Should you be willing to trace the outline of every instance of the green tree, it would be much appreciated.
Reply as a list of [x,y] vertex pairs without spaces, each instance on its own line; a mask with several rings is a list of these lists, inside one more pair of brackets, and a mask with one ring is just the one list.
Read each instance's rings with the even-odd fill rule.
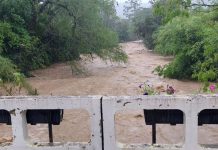
[[[0,0],[0,21],[7,24],[7,29],[11,35],[5,35],[8,33],[2,33],[3,39],[8,38],[5,36],[10,36],[8,40],[3,40],[4,47],[0,47],[0,49],[3,49],[1,55],[8,58],[12,59],[15,64],[24,72],[35,69],[44,67],[55,62],[75,60],[79,59],[81,54],[90,54],[92,53],[97,55],[104,59],[106,58],[114,60],[113,58],[119,50],[119,55],[121,55],[118,44],[118,39],[116,33],[112,31],[110,25],[106,24],[115,18],[114,1],[108,0],[100,1],[102,0],[66,0],[16,0],[18,1],[10,0]],[[125,53],[122,53],[124,60],[122,61],[126,61],[126,57]]]
[[213,12],[209,12],[207,13],[202,13],[193,15],[189,17],[177,17],[175,18],[164,26],[157,32],[155,36],[156,42],[155,50],[165,55],[174,55],[175,59],[169,65],[165,66],[164,71],[162,71],[164,76],[174,78],[183,78],[196,79],[200,81],[216,81],[218,78],[217,74],[218,74],[217,58],[218,54],[217,47],[217,43],[216,45],[218,33],[217,23],[214,19],[215,13]]
[[179,16],[188,16],[191,11],[194,10],[198,12],[199,11],[203,11],[209,8],[210,9],[217,9],[218,5],[218,4],[217,0],[150,0],[150,2],[153,6],[154,10],[154,14],[161,17],[163,20],[162,19],[163,24],[165,24],[169,21],[171,21],[174,17]]
[[[112,61],[125,62],[127,61],[127,55],[120,48],[118,44],[118,35],[112,28],[114,22],[116,22],[116,18],[114,5],[115,1],[113,0],[59,0],[0,0],[0,62],[1,66],[0,71],[1,86],[6,87],[8,81],[19,87],[24,87],[29,88],[23,79],[24,77],[22,74],[28,75],[28,71],[45,67],[56,62],[63,62],[75,60],[79,60],[81,54],[95,54],[104,60],[109,59]],[[11,93],[11,87],[5,89]],[[23,73],[18,73],[20,71]]]
[[153,34],[160,26],[161,22],[161,18],[153,15],[152,13],[152,9],[150,8],[145,8],[135,13],[134,19],[133,17],[133,22],[135,27],[135,31],[137,35],[143,38],[144,43],[147,48],[152,49],[154,48],[154,43]]
[[142,9],[141,4],[142,6],[142,1],[140,0],[126,0],[125,3],[124,10],[124,14],[128,19],[132,19],[133,18],[135,13],[141,9]]
[[133,28],[132,25],[128,19],[120,19],[118,20],[117,20],[115,25],[114,28],[115,26],[115,31],[117,32],[119,39],[120,42],[125,42],[133,40],[135,40],[135,38],[136,38],[134,33],[131,28]]
[[152,0],[151,3],[153,4],[153,8],[154,14],[162,18],[162,23],[165,24],[173,19],[174,17],[179,16],[188,16],[188,7],[186,6],[190,6],[191,2],[191,0]]

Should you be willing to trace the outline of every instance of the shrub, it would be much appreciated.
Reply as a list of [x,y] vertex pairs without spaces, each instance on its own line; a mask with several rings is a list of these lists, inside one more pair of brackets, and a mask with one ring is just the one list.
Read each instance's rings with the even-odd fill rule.
[[4,22],[0,22],[0,54],[12,60],[14,64],[17,64],[18,68],[20,68],[22,72],[24,72],[35,69],[41,68],[44,66],[49,64],[48,56],[47,55],[46,51],[40,47],[40,42],[38,38],[29,35],[28,31],[23,28],[18,26],[14,26],[8,23]]
[[214,12],[208,13],[202,13],[197,15],[193,15],[189,17],[177,17],[175,18],[164,26],[160,28],[158,32],[154,36],[156,45],[155,50],[160,53],[166,55],[174,55],[175,59],[170,64],[166,66],[162,74],[167,77],[180,79],[183,78],[194,79],[206,82],[207,81],[216,81],[218,78],[218,44],[217,46],[218,40],[218,23],[211,18],[214,18]]
[[26,82],[25,77],[24,75],[18,72],[16,65],[15,65],[8,59],[1,56],[0,57],[0,88],[2,88],[6,94],[11,96],[18,91],[17,95],[18,94],[20,94],[22,88],[26,90],[29,95],[36,95],[38,94],[36,90],[33,89],[31,85]]
[[1,65],[0,70],[0,79],[5,82],[9,82],[13,80],[14,76],[13,74],[17,71],[16,68],[16,67],[9,59],[5,58],[4,58],[0,56],[0,67]]

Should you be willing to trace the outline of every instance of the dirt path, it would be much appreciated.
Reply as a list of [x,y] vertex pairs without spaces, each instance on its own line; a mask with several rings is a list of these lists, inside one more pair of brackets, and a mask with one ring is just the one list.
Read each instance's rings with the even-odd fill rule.
[[[138,95],[142,94],[138,86],[142,83],[148,80],[150,84],[154,85],[154,87],[162,85],[166,87],[167,83],[171,85],[176,89],[176,94],[182,94],[189,93],[194,94],[202,86],[198,83],[189,81],[183,81],[164,79],[153,74],[152,72],[156,66],[166,64],[170,62],[170,58],[163,57],[146,50],[142,43],[138,42],[130,42],[121,44],[123,48],[129,56],[129,60],[127,64],[116,64],[106,63],[97,58],[92,62],[83,62],[83,64],[88,71],[90,75],[83,77],[78,77],[72,76],[70,67],[64,64],[57,64],[45,69],[34,71],[33,73],[36,77],[27,80],[38,89],[40,95],[116,95]],[[151,126],[145,126],[142,110],[133,111],[129,110],[130,111],[121,112],[116,115],[116,132],[118,141],[122,143],[151,143]],[[55,141],[89,141],[90,134],[89,129],[89,116],[87,112],[83,110],[65,110],[64,120],[61,124],[61,126],[54,126],[54,133]],[[157,131],[157,143],[178,143],[183,142],[183,137],[184,125],[171,127],[166,125],[159,125]],[[47,126],[43,125],[39,125],[35,127],[29,127],[29,134],[34,142],[39,141],[48,141],[47,132]],[[206,126],[200,133],[203,138],[199,139],[203,144],[208,138],[211,143],[218,140],[218,138],[212,141],[210,137],[215,137],[214,132],[214,126],[208,131]],[[204,134],[206,130],[209,133],[208,136]]]

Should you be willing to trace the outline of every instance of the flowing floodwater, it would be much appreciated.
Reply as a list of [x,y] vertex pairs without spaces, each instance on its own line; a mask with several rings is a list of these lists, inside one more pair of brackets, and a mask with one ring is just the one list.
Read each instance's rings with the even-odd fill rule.
[[149,51],[144,47],[142,43],[138,42],[130,42],[122,44],[123,50],[129,55],[129,60],[127,64],[119,64],[101,61],[101,60],[97,58],[92,61],[94,62],[89,61],[83,62],[83,64],[87,70],[89,75],[85,77],[78,77],[72,76],[71,70],[69,65],[63,64],[57,64],[50,67],[46,69],[38,70],[33,73],[36,77],[29,80],[30,83],[35,87],[36,87],[41,95],[107,95],[135,95],[142,94],[138,87],[141,83],[148,81],[155,87],[162,85],[166,87],[167,83],[171,85],[176,89],[176,94],[185,94],[190,93],[192,94],[199,90],[200,84],[195,82],[189,81],[181,81],[169,79],[164,79],[152,73],[155,67],[159,65],[164,65],[170,62],[171,58],[167,57],[160,56]]
[[[147,82],[155,88],[162,86],[166,88],[167,84],[173,86],[176,90],[176,94],[193,94],[197,93],[201,87],[201,84],[193,81],[182,81],[170,79],[165,79],[154,74],[151,72],[159,65],[164,65],[170,62],[173,59],[169,57],[164,57],[147,50],[140,41],[130,42],[121,44],[122,48],[128,54],[129,59],[127,64],[119,64],[103,61],[98,58],[90,61],[83,61],[81,62],[86,69],[88,74],[84,76],[73,76],[69,65],[63,64],[55,64],[48,68],[39,70],[33,72],[34,78],[27,79],[32,86],[37,88],[40,95],[71,95],[75,96],[82,95],[111,95],[115,96],[126,95],[141,95],[142,93],[138,86],[142,83]],[[120,143],[151,143],[151,127],[145,125],[144,118],[142,110],[129,110],[127,111],[119,112],[116,116],[116,132],[117,138]],[[54,126],[54,140],[62,142],[67,141],[89,141],[90,137],[89,124],[89,114],[84,110],[67,110],[64,115],[64,119],[60,126]],[[182,125],[173,126],[163,125],[157,125],[157,143],[182,143],[184,138],[183,134],[184,130],[184,126]],[[33,138],[31,140],[35,142],[40,141],[48,141],[47,130],[47,125],[38,125],[36,126],[29,126],[29,136]],[[216,142],[218,138],[214,131],[217,131],[216,126],[204,126],[200,131],[200,143],[212,143]],[[9,129],[4,126],[4,133],[2,129],[0,134],[9,135],[7,131]]]

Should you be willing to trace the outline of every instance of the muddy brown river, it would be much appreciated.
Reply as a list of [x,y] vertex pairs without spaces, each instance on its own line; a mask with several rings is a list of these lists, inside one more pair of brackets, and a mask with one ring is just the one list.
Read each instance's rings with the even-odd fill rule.
[[[128,54],[129,59],[127,64],[120,64],[103,61],[96,57],[93,61],[81,61],[82,65],[86,68],[87,75],[81,76],[72,75],[70,66],[63,64],[55,64],[48,68],[35,71],[33,73],[35,77],[28,80],[31,85],[37,88],[40,95],[71,95],[75,96],[82,95],[108,95],[112,96],[131,95],[141,95],[142,93],[138,86],[143,82],[147,82],[155,87],[171,85],[176,89],[176,94],[193,94],[198,93],[201,87],[201,84],[193,81],[182,81],[162,78],[152,73],[155,67],[169,63],[173,59],[168,57],[164,57],[154,53],[146,49],[141,42],[138,41],[134,42],[130,42],[121,44],[122,48]],[[127,110],[129,111],[118,112],[115,117],[116,121],[116,136],[118,143],[151,143],[151,127],[145,125],[144,118],[142,110]],[[89,114],[84,110],[65,110],[64,119],[60,126],[54,126],[54,142],[84,142],[89,141],[90,137],[89,122]],[[184,139],[184,126],[182,125],[173,126],[165,125],[157,125],[157,143],[172,144],[183,143]],[[199,143],[204,144],[218,144],[218,126],[213,125],[209,126],[199,127]],[[28,130],[31,141],[36,142],[47,142],[48,140],[47,125],[38,125],[36,126],[28,126]],[[0,127],[0,137],[10,137],[11,133],[10,127],[2,125]]]

